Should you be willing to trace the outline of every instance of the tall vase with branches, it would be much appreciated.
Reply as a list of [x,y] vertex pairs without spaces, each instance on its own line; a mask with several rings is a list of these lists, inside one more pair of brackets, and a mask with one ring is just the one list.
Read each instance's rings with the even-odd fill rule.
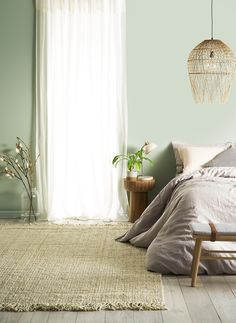
[[17,137],[16,146],[16,153],[14,156],[10,154],[0,154],[0,161],[6,164],[4,168],[1,172],[5,174],[9,179],[18,179],[23,185],[29,201],[29,222],[31,222],[32,215],[36,222],[36,215],[33,203],[34,193],[34,175],[36,163],[39,155],[34,159],[32,159],[31,147],[26,144],[21,138]]

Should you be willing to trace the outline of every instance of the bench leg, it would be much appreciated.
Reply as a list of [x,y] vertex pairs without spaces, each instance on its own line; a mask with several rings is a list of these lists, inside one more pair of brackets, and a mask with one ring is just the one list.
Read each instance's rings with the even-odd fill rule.
[[197,237],[195,244],[193,259],[192,266],[191,274],[192,278],[191,285],[193,287],[195,287],[196,283],[197,276],[199,264],[200,263],[201,251],[202,240],[198,238]]

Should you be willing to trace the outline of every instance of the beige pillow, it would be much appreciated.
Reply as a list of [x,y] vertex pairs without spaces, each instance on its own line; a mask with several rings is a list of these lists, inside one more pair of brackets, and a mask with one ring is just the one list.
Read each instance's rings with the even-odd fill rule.
[[191,145],[189,144],[172,141],[172,145],[174,153],[176,164],[176,175],[181,174],[183,171],[184,166],[183,163],[182,159],[181,159],[179,151],[183,148],[188,147],[200,147],[198,148],[205,147],[219,147],[223,150],[230,148],[232,146],[232,142],[227,142],[223,144],[213,144],[205,146],[197,145],[193,144]]
[[217,155],[226,149],[223,147],[214,147],[210,146],[202,147],[187,146],[180,149],[179,152],[181,158],[183,162],[184,170],[183,168],[183,173],[185,173],[201,169],[203,165],[212,159]]

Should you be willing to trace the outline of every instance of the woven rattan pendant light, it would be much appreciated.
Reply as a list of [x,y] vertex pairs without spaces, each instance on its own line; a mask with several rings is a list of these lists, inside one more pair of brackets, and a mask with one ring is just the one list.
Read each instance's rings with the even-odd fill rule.
[[191,52],[188,59],[188,71],[193,94],[194,99],[196,103],[210,103],[208,104],[218,103],[222,104],[227,102],[233,82],[235,69],[236,69],[236,59],[233,52],[226,44],[219,40],[213,38],[213,0],[211,0],[211,39],[205,40],[196,46]]

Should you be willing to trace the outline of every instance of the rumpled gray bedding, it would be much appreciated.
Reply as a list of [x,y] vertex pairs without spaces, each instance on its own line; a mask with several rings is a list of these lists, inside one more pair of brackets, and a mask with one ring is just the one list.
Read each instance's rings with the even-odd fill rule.
[[[190,174],[177,176],[161,191],[127,233],[117,240],[121,242],[129,242],[137,247],[147,248],[146,261],[146,266],[148,270],[166,274],[168,273],[189,275],[191,270],[191,266],[194,243],[191,234],[190,223],[195,222],[206,223],[210,222],[217,223],[236,223],[236,168],[218,168],[213,167],[200,170]],[[223,273],[236,274],[236,261],[232,260],[208,261],[206,260],[201,262],[199,269],[199,273],[217,274]],[[236,250],[236,243],[232,242],[204,242],[202,246],[206,249],[225,250]]]

